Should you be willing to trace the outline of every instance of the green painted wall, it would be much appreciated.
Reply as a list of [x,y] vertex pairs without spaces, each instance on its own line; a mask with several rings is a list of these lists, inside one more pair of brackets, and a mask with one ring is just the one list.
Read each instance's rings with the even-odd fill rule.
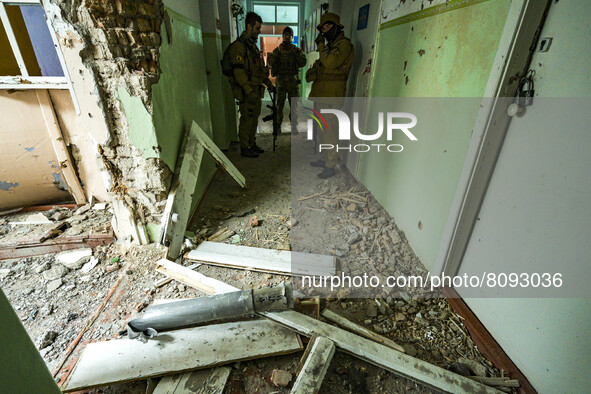
[[120,87],[117,91],[117,97],[121,103],[128,122],[128,132],[130,143],[142,150],[144,158],[156,158],[160,157],[158,149],[153,149],[159,145],[155,132],[152,116],[147,110],[139,97],[132,97],[124,87]]
[[0,289],[0,330],[3,339],[0,343],[0,380],[2,384],[2,392],[9,393],[61,393],[39,353],[22,324],[20,319],[11,306],[3,291]]
[[[226,77],[222,76],[222,91],[226,116],[227,137],[230,142],[234,141],[238,141],[238,131],[237,110],[237,106],[229,83]],[[231,42],[231,36],[222,35],[221,47],[223,52]]]
[[[204,47],[201,28],[198,22],[184,17],[167,8],[171,21],[173,42],[169,45],[166,29],[162,27],[162,42],[160,50],[160,65],[162,72],[159,82],[152,89],[153,117],[157,140],[162,149],[161,158],[174,170],[177,158],[184,134],[188,131],[193,120],[211,137],[212,133],[212,128],[206,72]],[[207,153],[203,159],[193,200],[194,207],[204,194],[207,185],[216,170],[215,162]]]
[[[511,0],[496,0],[482,2],[415,20],[406,20],[398,25],[396,20],[382,25],[379,34],[369,95],[373,97],[436,97],[432,111],[416,110],[421,114],[417,128],[419,141],[412,143],[399,133],[393,143],[401,143],[406,151],[397,154],[377,153],[360,155],[359,178],[396,220],[400,229],[404,231],[413,249],[427,268],[432,268],[436,259],[445,225],[455,192],[480,103],[478,99],[458,101],[441,99],[455,97],[481,97],[484,92]],[[375,130],[377,126],[370,123],[367,130]],[[384,173],[389,181],[384,182]],[[422,222],[422,230],[417,224]]]
[[226,109],[222,87],[222,83],[228,84],[226,77],[221,74],[220,60],[222,56],[222,50],[221,37],[219,33],[205,33],[203,36],[204,50],[208,55],[204,57],[206,65],[211,118],[212,120],[213,140],[220,149],[227,149],[231,141],[229,136],[226,118]]

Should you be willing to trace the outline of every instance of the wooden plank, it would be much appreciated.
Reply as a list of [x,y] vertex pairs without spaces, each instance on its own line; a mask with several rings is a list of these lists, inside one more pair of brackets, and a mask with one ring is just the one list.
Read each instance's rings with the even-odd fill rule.
[[163,377],[155,389],[154,394],[182,394],[186,393],[201,394],[222,394],[227,381],[231,372],[231,368],[227,367],[220,367],[206,370],[201,370],[175,375]]
[[316,337],[312,343],[307,346],[311,347],[303,366],[299,373],[291,391],[292,394],[315,394],[319,392],[321,386],[331,361],[335,352],[335,344],[329,339],[322,337]]
[[199,132],[201,129],[194,121],[191,128],[186,136],[176,165],[174,178],[172,183],[163,218],[163,244],[168,246],[168,258],[175,259],[179,256],[188,223],[193,196],[197,183],[199,173],[204,152],[204,148],[199,141]]
[[78,178],[74,170],[74,162],[66,145],[65,144],[49,94],[47,90],[35,90],[43,116],[62,172],[69,189],[77,204],[84,204],[86,201],[85,195]]
[[500,394],[498,390],[484,385],[436,366],[387,347],[344,330],[319,321],[294,311],[285,311],[259,314],[267,317],[295,330],[301,334],[309,337],[314,334],[325,337],[331,340],[342,350],[365,361],[392,372],[419,382],[437,390],[450,393],[491,393]]
[[399,345],[393,341],[387,338],[365,328],[325,308],[321,315],[325,318],[337,324],[342,327],[352,331],[369,339],[375,341],[391,348],[400,352],[405,352],[403,347]]
[[239,290],[236,288],[225,283],[210,277],[208,277],[187,267],[185,267],[165,259],[161,259],[156,263],[159,267],[157,270],[162,273],[185,284],[209,294],[222,294]]
[[327,276],[334,275],[336,271],[336,258],[332,256],[285,251],[205,241],[196,249],[189,252],[185,257],[190,260],[227,267],[245,269],[263,272],[278,273],[296,275],[310,275]]
[[238,361],[302,351],[302,345],[297,334],[271,321],[264,319],[220,324],[166,332],[144,342],[127,338],[89,344],[84,350],[79,361],[62,390],[66,392],[136,380],[216,366]]
[[208,152],[219,165],[243,188],[247,185],[244,177],[240,172],[227,157],[201,128],[198,127],[195,121],[193,121],[193,127],[197,126],[197,132],[199,141]]
[[[160,279],[154,283],[154,287],[158,288],[161,287],[170,282],[174,279],[173,278],[169,276],[165,276],[164,278]],[[202,264],[193,264],[185,268],[193,270],[201,265]]]

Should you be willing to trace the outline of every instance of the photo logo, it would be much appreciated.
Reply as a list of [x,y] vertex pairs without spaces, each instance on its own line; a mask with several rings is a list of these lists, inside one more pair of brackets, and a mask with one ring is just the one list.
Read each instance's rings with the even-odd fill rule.
[[[353,120],[352,124],[349,116],[343,111],[336,109],[320,109],[320,112],[304,106],[306,110],[310,111],[312,119],[308,119],[307,126],[307,140],[314,140],[314,120],[319,127],[319,132],[323,133],[328,131],[328,124],[322,114],[330,114],[336,116],[338,123],[338,141],[351,141],[351,129],[356,138],[362,141],[375,141],[382,138],[385,128],[387,141],[392,141],[393,137],[395,131],[401,131],[406,137],[412,141],[418,141],[418,138],[409,130],[417,125],[417,118],[414,114],[402,112],[378,112],[378,130],[373,134],[363,134],[359,128],[359,112],[353,112]],[[393,153],[402,152],[404,148],[401,144],[395,144],[373,143],[374,144],[360,143],[362,144],[347,145],[319,144],[319,151],[326,150],[335,149],[339,151],[343,150],[351,152],[367,152],[371,150],[377,150],[378,152],[383,149]]]

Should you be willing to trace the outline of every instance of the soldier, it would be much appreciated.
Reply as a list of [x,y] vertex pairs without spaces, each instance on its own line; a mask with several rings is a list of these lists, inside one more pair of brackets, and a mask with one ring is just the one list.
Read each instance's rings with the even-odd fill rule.
[[[317,27],[320,33],[316,39],[317,49],[320,57],[306,73],[306,81],[313,82],[309,97],[314,103],[316,109],[326,108],[341,109],[343,105],[346,92],[347,80],[354,57],[353,47],[349,39],[344,36],[343,30],[344,26],[340,22],[339,16],[333,13],[326,13],[322,15],[320,23]],[[336,149],[338,142],[338,122],[336,116],[330,114],[325,117],[327,125],[327,130],[321,130],[318,135],[320,140],[320,144],[324,145],[321,152],[322,156],[320,160],[309,163],[314,167],[320,167],[324,170],[318,174],[319,178],[325,179],[335,175],[335,167],[338,163],[338,153]],[[333,149],[326,149],[326,146],[333,146]]]
[[268,63],[271,67],[271,75],[276,77],[277,95],[278,124],[281,125],[283,121],[283,111],[287,95],[290,105],[290,119],[292,134],[297,135],[297,108],[291,108],[292,102],[292,98],[299,97],[299,87],[300,81],[298,75],[300,68],[306,65],[306,58],[303,52],[292,43],[293,37],[293,29],[288,26],[282,31],[283,40],[282,44],[273,51],[268,59]]
[[233,75],[229,77],[235,99],[239,102],[240,119],[239,124],[239,137],[241,148],[241,156],[255,158],[265,151],[256,145],[256,133],[261,107],[261,102],[264,95],[264,84],[272,91],[276,90],[269,79],[269,70],[265,65],[256,44],[262,25],[262,18],[254,12],[247,12],[245,19],[246,29],[237,40],[228,47],[233,70]]

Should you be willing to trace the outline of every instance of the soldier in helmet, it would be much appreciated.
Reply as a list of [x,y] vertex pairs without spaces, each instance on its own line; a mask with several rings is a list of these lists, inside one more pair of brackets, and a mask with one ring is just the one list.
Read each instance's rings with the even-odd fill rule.
[[240,119],[239,124],[239,137],[241,148],[241,155],[254,158],[265,151],[256,144],[256,133],[261,107],[265,84],[272,92],[275,88],[269,79],[269,70],[265,65],[256,44],[262,25],[262,18],[254,12],[248,12],[245,18],[246,29],[237,40],[228,47],[229,54],[232,64],[233,74],[229,78],[235,99],[239,102]]
[[[344,103],[344,98],[346,94],[347,79],[354,59],[354,50],[350,41],[343,33],[343,26],[338,15],[329,12],[322,15],[321,20],[317,28],[320,33],[316,39],[317,49],[320,57],[306,73],[306,80],[313,83],[309,97],[313,101],[317,110],[324,108],[341,109]],[[321,152],[322,156],[320,160],[310,163],[313,167],[324,168],[317,176],[323,179],[335,176],[335,167],[338,163],[338,153],[336,149],[338,142],[338,122],[336,116],[329,114],[325,117],[327,125],[326,130],[321,130],[318,134],[320,141],[324,146]],[[333,149],[326,149],[325,146],[333,146]]]
[[297,127],[297,109],[291,108],[292,102],[292,98],[299,97],[299,87],[300,81],[298,75],[300,68],[306,65],[306,58],[303,52],[292,43],[294,34],[292,28],[288,26],[282,31],[283,41],[269,56],[268,62],[271,67],[271,75],[276,77],[278,121],[280,126],[283,121],[283,111],[287,95],[290,105],[290,118],[292,134],[298,134]]

